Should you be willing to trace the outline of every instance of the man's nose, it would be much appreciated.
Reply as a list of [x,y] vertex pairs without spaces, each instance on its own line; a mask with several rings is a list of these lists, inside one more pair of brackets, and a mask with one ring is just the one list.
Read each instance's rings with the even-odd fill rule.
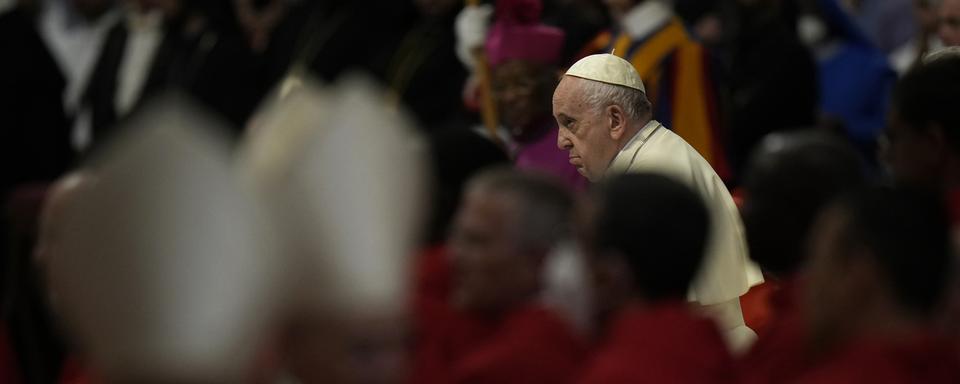
[[573,147],[573,143],[569,138],[567,133],[566,133],[564,128],[560,127],[559,130],[557,144],[557,148],[564,150],[569,150]]

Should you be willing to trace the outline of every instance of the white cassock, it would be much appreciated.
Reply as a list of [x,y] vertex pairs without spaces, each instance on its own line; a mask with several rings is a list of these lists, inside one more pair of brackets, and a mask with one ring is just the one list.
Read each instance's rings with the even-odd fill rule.
[[750,287],[763,281],[762,276],[756,266],[749,261],[742,222],[737,207],[723,182],[704,158],[684,140],[657,121],[650,121],[627,144],[612,161],[605,175],[609,177],[625,173],[652,172],[666,175],[686,184],[702,197],[711,214],[711,230],[707,245],[703,267],[691,287],[688,299],[706,307],[707,313],[717,321],[726,334],[729,345],[736,351],[742,350],[755,339],[755,334],[745,326],[738,298],[747,292]]

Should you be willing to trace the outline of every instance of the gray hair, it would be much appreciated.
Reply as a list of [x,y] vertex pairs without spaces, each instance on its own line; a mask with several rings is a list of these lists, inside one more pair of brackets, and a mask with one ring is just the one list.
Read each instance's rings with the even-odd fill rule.
[[589,80],[584,82],[581,89],[585,96],[585,101],[595,109],[600,110],[612,105],[617,105],[621,107],[629,118],[633,120],[643,120],[649,118],[652,111],[652,107],[644,92],[639,90],[623,86],[610,84],[602,82]]
[[516,215],[516,239],[521,246],[551,248],[571,235],[575,197],[570,190],[556,180],[546,175],[519,171],[507,168],[498,168],[485,171],[473,178],[469,184],[469,190],[482,190],[489,193],[505,194],[517,200]]

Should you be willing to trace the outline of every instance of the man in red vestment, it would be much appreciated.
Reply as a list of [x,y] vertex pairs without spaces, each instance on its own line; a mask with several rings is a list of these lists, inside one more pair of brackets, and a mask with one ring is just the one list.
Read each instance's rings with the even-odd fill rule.
[[543,264],[551,249],[570,232],[574,197],[553,180],[509,170],[495,170],[480,174],[470,182],[455,221],[449,244],[454,270],[452,301],[446,321],[421,336],[414,361],[412,383],[560,383],[571,382],[585,353],[585,347],[567,320],[540,303],[537,296],[542,292]]
[[667,177],[650,174],[628,174],[613,180],[605,189],[598,203],[590,238],[592,254],[590,262],[595,279],[597,298],[604,338],[579,382],[584,384],[617,383],[707,383],[730,382],[733,377],[732,361],[724,341],[716,325],[710,320],[695,313],[686,301],[688,287],[701,265],[708,229],[708,214],[701,199],[687,187]]
[[740,381],[746,383],[777,383],[787,381],[804,370],[804,344],[796,295],[800,285],[798,273],[805,259],[804,246],[817,214],[821,208],[838,195],[847,190],[862,186],[865,182],[862,160],[854,149],[840,140],[824,134],[800,131],[789,133],[776,133],[767,137],[753,155],[745,176],[746,198],[741,211],[744,221],[751,256],[764,270],[766,283],[775,286],[769,299],[770,319],[766,328],[757,330],[759,338],[746,355],[738,361]]
[[846,196],[827,209],[820,218],[812,237],[808,282],[803,292],[804,326],[808,333],[813,365],[797,382],[812,383],[868,382],[873,383],[960,383],[960,366],[957,353],[950,340],[937,332],[933,324],[934,314],[941,305],[954,264],[949,245],[948,224],[944,208],[933,195],[913,190],[878,187]]

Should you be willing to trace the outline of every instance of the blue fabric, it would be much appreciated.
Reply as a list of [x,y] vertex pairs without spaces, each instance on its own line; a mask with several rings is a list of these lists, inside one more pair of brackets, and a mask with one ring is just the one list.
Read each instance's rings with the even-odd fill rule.
[[828,115],[840,118],[844,123],[849,136],[856,141],[865,142],[874,140],[884,127],[887,109],[892,88],[896,79],[896,74],[888,65],[885,57],[876,48],[859,44],[843,43],[837,52],[829,58],[820,60],[818,64],[820,72],[821,106],[823,112]]
[[874,141],[885,125],[886,113],[893,86],[896,80],[896,74],[890,67],[886,57],[863,32],[849,14],[839,4],[836,0],[819,0],[825,23],[829,25],[834,34],[832,42],[836,45],[829,55],[818,57],[821,109],[826,115],[842,119],[849,137],[859,143],[868,143]]
[[888,54],[907,42],[916,34],[918,26],[913,16],[913,6],[910,0],[864,0],[855,17],[859,25],[881,50]]

